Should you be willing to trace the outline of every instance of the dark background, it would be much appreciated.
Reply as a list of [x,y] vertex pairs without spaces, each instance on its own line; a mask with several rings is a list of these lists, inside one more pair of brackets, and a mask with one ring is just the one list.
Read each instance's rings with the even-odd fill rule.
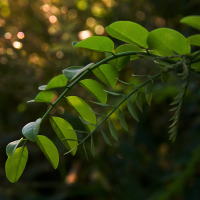
[[[87,141],[86,146],[90,158],[88,162],[81,146],[75,156],[63,156],[66,150],[53,131],[48,119],[42,123],[40,133],[52,139],[60,152],[60,163],[58,169],[54,170],[35,143],[29,142],[27,145],[29,152],[28,162],[24,172],[18,182],[13,184],[6,179],[4,166],[7,158],[5,151],[7,143],[22,138],[21,129],[25,124],[43,116],[48,107],[43,103],[33,103],[27,104],[26,101],[34,99],[38,92],[38,86],[47,84],[54,76],[61,74],[63,69],[70,66],[83,66],[91,62],[97,62],[105,56],[103,54],[75,48],[71,45],[73,41],[80,41],[84,33],[94,35],[107,35],[103,28],[114,22],[120,20],[132,21],[141,24],[149,31],[163,27],[175,29],[187,37],[198,32],[194,29],[179,23],[180,19],[189,15],[200,15],[200,0],[169,0],[165,1],[155,0],[104,0],[100,1],[88,0],[1,0],[0,5],[0,153],[0,200],[59,200],[92,199],[96,200],[107,199],[144,200],[170,199],[183,200],[187,199],[194,200],[200,199],[200,124],[200,108],[199,75],[191,74],[190,82],[181,112],[178,135],[174,143],[170,142],[168,132],[169,120],[174,113],[168,111],[173,98],[178,92],[178,87],[181,83],[181,79],[174,73],[170,73],[170,79],[166,86],[158,79],[154,84],[154,89],[152,105],[150,108],[144,99],[144,113],[138,112],[140,123],[134,121],[124,105],[123,110],[130,130],[126,133],[120,125],[116,115],[112,117],[119,136],[119,142],[114,141],[109,134],[108,124],[104,124],[103,128],[113,143],[113,148],[106,144],[98,131],[94,135],[96,156],[94,159],[90,152],[90,141]],[[133,79],[132,74],[147,74],[154,75],[161,69],[153,63],[141,59],[131,62],[120,74],[120,79],[124,81],[142,83],[147,78]],[[75,113],[66,102],[61,101],[57,107],[50,114],[54,116],[59,116],[70,122],[75,129],[85,129]],[[82,98],[92,106],[95,110],[101,112],[100,108],[93,105],[88,101],[94,98],[86,92],[81,86],[77,85],[68,95],[76,95]],[[115,91],[128,93],[131,89],[119,83],[116,86]],[[109,102],[116,103],[120,100],[109,95]],[[116,47],[123,43],[112,38],[115,43]],[[56,90],[54,95],[59,95],[62,90]],[[95,77],[91,74],[86,77]],[[198,50],[193,47],[192,51]]]

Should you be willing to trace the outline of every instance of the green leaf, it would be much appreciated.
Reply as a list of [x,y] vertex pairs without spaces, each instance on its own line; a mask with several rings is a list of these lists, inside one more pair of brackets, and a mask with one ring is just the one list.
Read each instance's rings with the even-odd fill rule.
[[23,147],[17,148],[12,156],[8,158],[5,165],[6,175],[9,181],[13,183],[17,181],[19,179],[23,172],[25,168],[28,158],[28,151],[26,147],[25,146]]
[[107,27],[106,28],[107,33],[113,37],[128,43],[135,44],[145,48],[148,48],[148,46],[146,42],[149,32],[143,27],[140,25],[136,23],[128,21],[118,21],[113,23]]
[[89,91],[99,102],[103,103],[106,103],[107,99],[107,93],[103,90],[107,90],[106,89],[102,84],[97,81],[90,79],[85,79],[79,82],[87,91]]
[[[116,67],[117,63],[117,58],[115,59],[109,60],[107,63],[115,67]],[[109,52],[105,52],[105,54],[106,58],[112,56],[113,56],[113,54]]]
[[94,144],[93,137],[91,135],[91,150],[93,157],[95,157],[95,153]]
[[89,160],[86,149],[85,144],[83,141],[83,148],[87,159],[89,162]]
[[86,67],[79,66],[75,66],[69,67],[67,68],[62,71],[65,77],[70,81],[74,80],[76,78],[82,73],[92,66],[94,63],[91,63],[85,66]]
[[145,92],[146,99],[150,107],[152,98],[153,87],[153,84],[149,83],[151,84],[147,85]]
[[174,105],[179,103],[180,101],[180,99],[176,99],[178,100],[174,100],[170,105]]
[[105,90],[103,90],[107,93],[115,96],[123,96],[123,94],[118,93]]
[[110,118],[109,125],[110,131],[112,136],[113,136],[114,139],[118,141],[118,138],[116,130],[112,121],[111,120]]
[[139,90],[136,95],[136,99],[135,97],[136,103],[141,112],[143,112],[142,105],[142,94]]
[[162,73],[161,78],[162,82],[165,84],[167,84],[169,77],[169,73],[165,72],[167,73]]
[[[69,151],[70,150],[74,148],[78,145],[76,132],[75,132],[70,124],[65,120],[59,117],[51,117],[50,120],[50,122],[55,132],[59,138]],[[77,150],[77,148],[70,153],[73,155],[75,155]],[[64,140],[65,138],[69,139],[73,139],[71,140]]]
[[9,143],[6,147],[6,153],[8,157],[12,156],[14,153],[16,149],[23,140],[23,136],[20,140],[17,140]]
[[200,30],[200,22],[199,24],[200,20],[200,16],[190,16],[182,18],[180,22],[188,25],[199,30]]
[[187,38],[187,40],[191,45],[200,46],[200,34],[196,34],[198,35],[194,35]]
[[119,109],[118,113],[118,117],[121,124],[123,128],[127,131],[128,131],[128,127],[123,114],[121,110]]
[[[94,113],[89,110],[93,110],[84,100],[76,96],[70,96],[65,98],[70,105],[75,109],[78,115],[86,121],[92,124],[96,124],[96,117]],[[91,132],[92,131],[93,131],[95,127],[91,125],[83,124],[86,126],[87,130]]]
[[54,93],[51,91],[41,91],[36,97],[34,100],[27,101],[27,103],[36,102],[38,102],[51,103]]
[[111,39],[107,38],[109,37],[101,36],[94,36],[90,37],[77,43],[74,47],[79,47],[88,49],[100,52],[112,52],[114,48],[114,44]]
[[101,132],[101,133],[105,141],[108,145],[112,146],[112,145],[109,139],[106,135],[102,129]]
[[55,170],[58,166],[59,160],[59,154],[57,149],[53,142],[48,138],[42,135],[38,135],[37,138],[36,142],[41,150],[49,161]]
[[37,138],[38,133],[40,128],[40,126],[42,119],[40,118],[38,119],[34,122],[31,122],[25,125],[22,130],[22,133],[26,138],[27,139],[33,142],[35,142]]
[[134,106],[133,106],[131,101],[129,99],[127,105],[127,106],[130,113],[135,120],[139,122],[139,120],[136,112]]
[[97,102],[91,101],[92,103],[102,106],[107,107],[111,107],[113,105],[101,103]]
[[174,51],[179,54],[183,55],[186,54],[190,54],[190,46],[186,39],[183,35],[176,31],[172,29],[166,28],[159,28],[150,32],[148,38],[147,37],[147,42],[149,46],[149,48],[161,55],[166,56],[174,55],[173,51]]
[[94,69],[93,72],[96,77],[106,84],[111,87],[114,87],[117,81],[116,78],[118,78],[119,74],[118,70],[116,68],[109,64],[105,64],[101,65],[97,68]]
[[67,85],[67,81],[68,81],[64,75],[62,74],[60,75],[55,77],[51,80],[50,81],[47,85],[43,85],[38,88],[40,90],[46,90],[56,88],[65,87]]

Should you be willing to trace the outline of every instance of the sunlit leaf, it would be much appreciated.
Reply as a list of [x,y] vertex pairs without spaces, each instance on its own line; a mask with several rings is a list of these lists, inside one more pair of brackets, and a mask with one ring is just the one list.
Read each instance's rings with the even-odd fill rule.
[[142,94],[139,90],[136,95],[136,99],[135,97],[136,103],[141,112],[143,112],[142,105]]
[[23,140],[23,136],[20,140],[17,140],[9,143],[6,147],[6,153],[8,157],[12,156],[14,153],[16,149]]
[[42,119],[40,118],[38,119],[34,122],[31,122],[25,125],[22,130],[22,133],[26,138],[27,139],[33,142],[35,142],[37,138],[38,133],[40,128],[40,126]]
[[109,139],[106,134],[105,134],[103,130],[101,130],[101,133],[105,141],[108,145],[112,146],[112,145]]
[[100,52],[112,52],[114,48],[114,44],[111,39],[107,38],[109,37],[101,36],[94,36],[90,37],[77,43],[74,47],[79,47],[88,49]]
[[128,43],[135,44],[145,48],[148,48],[148,46],[146,42],[148,34],[149,33],[145,28],[138,24],[133,22],[127,21],[117,21],[106,27],[106,29],[107,33],[113,37]]
[[[70,150],[74,148],[78,145],[76,132],[75,132],[70,124],[65,120],[59,117],[51,117],[50,120],[50,122],[55,132],[59,138],[69,151]],[[70,153],[73,155],[75,155],[77,148]],[[69,139],[73,139],[71,140],[64,140],[65,138]]]
[[121,110],[119,109],[118,113],[118,117],[121,124],[123,128],[127,131],[128,131],[128,127],[123,114]]
[[75,66],[69,67],[63,70],[62,71],[65,77],[70,81],[74,80],[76,78],[82,73],[92,66],[94,63],[91,63],[85,66],[86,67],[80,66]]
[[109,126],[111,134],[115,140],[116,139],[118,142],[118,138],[116,130],[112,121],[111,119],[109,122]]
[[145,92],[146,99],[150,107],[152,98],[153,87],[153,84],[148,84],[150,85],[147,85]]
[[169,78],[169,73],[162,73],[161,78],[162,82],[165,84],[167,84],[167,82]]
[[114,87],[117,81],[116,78],[118,78],[119,74],[118,70],[116,68],[109,64],[104,64],[102,65],[101,65],[97,68],[94,69],[93,72],[98,79],[99,79],[106,84],[111,87]]
[[55,170],[58,166],[59,160],[59,155],[58,151],[56,147],[50,139],[42,135],[38,135],[37,138],[36,142],[41,150],[49,161]]
[[190,54],[190,46],[187,40],[183,35],[176,31],[172,29],[166,28],[159,28],[150,32],[148,38],[147,37],[147,42],[149,46],[149,48],[161,55],[167,56],[174,55],[173,51],[181,55],[188,54]]
[[[74,108],[79,116],[86,121],[92,124],[96,124],[96,118],[95,114],[90,111],[91,110],[93,110],[84,100],[76,96],[69,96],[67,97],[66,98],[67,102]],[[85,124],[84,124],[86,127],[88,131],[93,131],[95,127],[91,125]]]
[[40,86],[38,89],[41,90],[46,90],[56,88],[65,87],[67,85],[67,81],[68,81],[66,77],[62,74],[60,75],[55,77],[51,80],[50,81],[47,85]]
[[98,101],[102,103],[106,103],[107,99],[107,93],[103,90],[107,90],[106,89],[102,84],[97,81],[90,79],[85,79],[79,82],[79,83],[91,93]]
[[187,40],[191,45],[200,46],[200,34],[196,35],[194,35],[187,38]]
[[132,104],[132,103],[129,99],[127,105],[127,106],[130,113],[135,120],[139,122],[139,120],[135,109],[133,105]]
[[27,103],[35,102],[39,102],[50,103],[52,102],[52,100],[54,93],[51,91],[41,91],[36,97],[34,100],[27,101]]
[[91,136],[91,151],[94,158],[95,156],[95,152],[94,145],[93,136]]
[[23,172],[25,168],[28,158],[28,151],[26,147],[25,146],[23,147],[17,148],[12,156],[8,157],[8,158],[5,165],[6,175],[9,181],[13,183],[17,181],[19,179]]
[[200,16],[189,16],[182,18],[180,22],[188,25],[199,30],[200,30],[200,22],[199,24],[200,20]]

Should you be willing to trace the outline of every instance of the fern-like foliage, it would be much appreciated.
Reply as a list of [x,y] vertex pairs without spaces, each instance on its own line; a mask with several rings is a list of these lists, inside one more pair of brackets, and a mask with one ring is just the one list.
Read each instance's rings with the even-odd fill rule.
[[[97,63],[91,63],[85,66],[72,66],[62,70],[63,74],[55,77],[47,84],[39,87],[40,92],[35,99],[28,102],[41,102],[49,104],[49,108],[43,117],[29,123],[23,127],[22,132],[24,138],[12,142],[7,145],[6,150],[8,157],[6,164],[6,174],[10,182],[16,182],[22,174],[27,162],[28,152],[26,145],[28,141],[36,142],[41,150],[50,162],[53,168],[57,168],[59,161],[59,157],[57,149],[51,140],[45,136],[39,135],[40,126],[44,119],[48,117],[52,127],[56,134],[68,151],[64,154],[72,153],[70,154],[75,155],[78,148],[82,146],[88,160],[89,157],[85,145],[86,139],[90,139],[92,156],[95,156],[94,132],[99,129],[105,141],[108,145],[112,146],[108,133],[104,131],[102,125],[106,122],[108,123],[110,134],[115,140],[119,140],[118,135],[112,117],[113,112],[117,112],[120,123],[124,130],[128,132],[128,127],[123,112],[126,106],[131,116],[137,121],[139,121],[136,111],[136,105],[141,112],[143,112],[144,95],[147,102],[150,107],[153,95],[154,80],[160,77],[163,83],[167,83],[170,71],[175,71],[180,68],[184,71],[179,75],[184,80],[179,93],[171,104],[173,107],[170,111],[174,111],[174,115],[171,119],[172,123],[169,130],[170,138],[173,142],[177,136],[179,119],[182,105],[189,81],[190,71],[198,72],[199,68],[194,65],[200,61],[199,56],[200,52],[190,53],[190,43],[198,46],[198,41],[195,43],[191,38],[187,39],[180,33],[172,29],[162,28],[154,30],[149,33],[145,28],[134,22],[117,21],[106,28],[107,33],[111,36],[127,43],[120,46],[115,50],[113,41],[107,37],[103,36],[94,36],[77,43],[72,43],[75,48],[84,48],[105,53],[105,58]],[[140,59],[138,58],[150,59],[164,68],[161,72],[153,76],[145,75],[140,75],[148,80],[139,85],[132,84],[119,79],[120,70],[124,68],[131,60]],[[58,103],[63,98],[69,106],[75,110],[86,130],[74,130],[70,123],[64,119],[56,116],[50,116],[50,112]],[[90,103],[108,110],[107,114],[95,112],[91,106],[84,100],[77,96],[68,96],[68,92],[78,83],[91,94],[96,100]],[[133,89],[128,94],[115,92],[112,88],[116,85],[117,81]],[[53,90],[56,88],[64,88],[63,93],[53,102]],[[106,102],[110,95],[119,98],[119,102],[114,104]],[[196,18],[189,19],[185,18],[182,22],[194,26]],[[84,79],[84,76],[92,72],[99,81],[92,79]],[[84,135],[83,139],[76,137],[78,132]],[[133,95],[136,95],[133,103]],[[23,143],[22,147],[18,146]],[[133,75],[133,78],[138,75]]]

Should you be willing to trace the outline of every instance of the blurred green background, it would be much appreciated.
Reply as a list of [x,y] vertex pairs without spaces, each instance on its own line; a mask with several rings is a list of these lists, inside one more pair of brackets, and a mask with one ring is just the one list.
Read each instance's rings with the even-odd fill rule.
[[[54,76],[61,74],[63,69],[70,66],[83,66],[91,62],[96,62],[105,57],[103,54],[81,49],[76,49],[71,46],[73,41],[79,41],[89,36],[96,35],[108,36],[104,28],[113,22],[120,20],[132,21],[140,24],[150,31],[156,28],[166,27],[174,29],[182,33],[186,37],[199,32],[178,22],[184,16],[200,14],[200,0],[168,0],[164,1],[156,0],[33,0],[0,0],[0,148],[1,152],[0,161],[0,200],[74,200],[78,199],[89,200],[99,200],[103,199],[118,200],[155,200],[159,199],[194,200],[200,199],[200,114],[199,116],[200,106],[199,76],[191,73],[191,80],[181,113],[178,136],[174,144],[170,142],[168,133],[169,120],[173,113],[168,112],[173,98],[178,92],[178,87],[181,83],[181,79],[174,73],[170,73],[170,81],[166,86],[159,80],[155,82],[154,87],[152,106],[148,106],[144,99],[144,113],[138,112],[140,123],[135,122],[124,106],[123,110],[129,127],[129,132],[124,131],[115,115],[112,117],[119,135],[119,142],[113,141],[109,134],[108,123],[102,127],[112,141],[113,147],[106,145],[99,131],[94,134],[96,155],[94,159],[90,152],[90,140],[85,144],[90,158],[88,163],[81,146],[74,158],[70,155],[63,156],[66,150],[53,131],[47,118],[42,124],[40,133],[52,139],[58,148],[60,155],[60,163],[58,169],[54,170],[35,143],[28,143],[29,157],[25,171],[17,183],[13,184],[8,181],[5,175],[4,165],[7,158],[5,148],[8,142],[22,138],[21,129],[27,123],[33,121],[42,116],[47,109],[47,105],[40,103],[27,104],[26,101],[34,99],[38,92],[38,86],[47,84]],[[141,83],[146,79],[133,79],[132,74],[156,74],[160,69],[154,63],[141,60],[131,61],[129,65],[120,72],[120,80]],[[57,107],[50,114],[54,116],[60,116],[70,122],[75,129],[85,129],[75,113],[66,102],[61,101]],[[84,99],[97,111],[102,112],[99,107],[91,104],[89,100],[94,99],[78,84],[69,94],[78,96]],[[116,86],[115,91],[126,93],[132,89],[119,83]],[[121,99],[109,95],[109,102],[116,103]],[[116,47],[123,43],[112,38],[115,43]],[[55,90],[55,97],[60,94],[62,90]],[[95,77],[91,74],[86,77]],[[192,51],[198,50],[193,47]],[[80,133],[79,138],[83,137]]]

